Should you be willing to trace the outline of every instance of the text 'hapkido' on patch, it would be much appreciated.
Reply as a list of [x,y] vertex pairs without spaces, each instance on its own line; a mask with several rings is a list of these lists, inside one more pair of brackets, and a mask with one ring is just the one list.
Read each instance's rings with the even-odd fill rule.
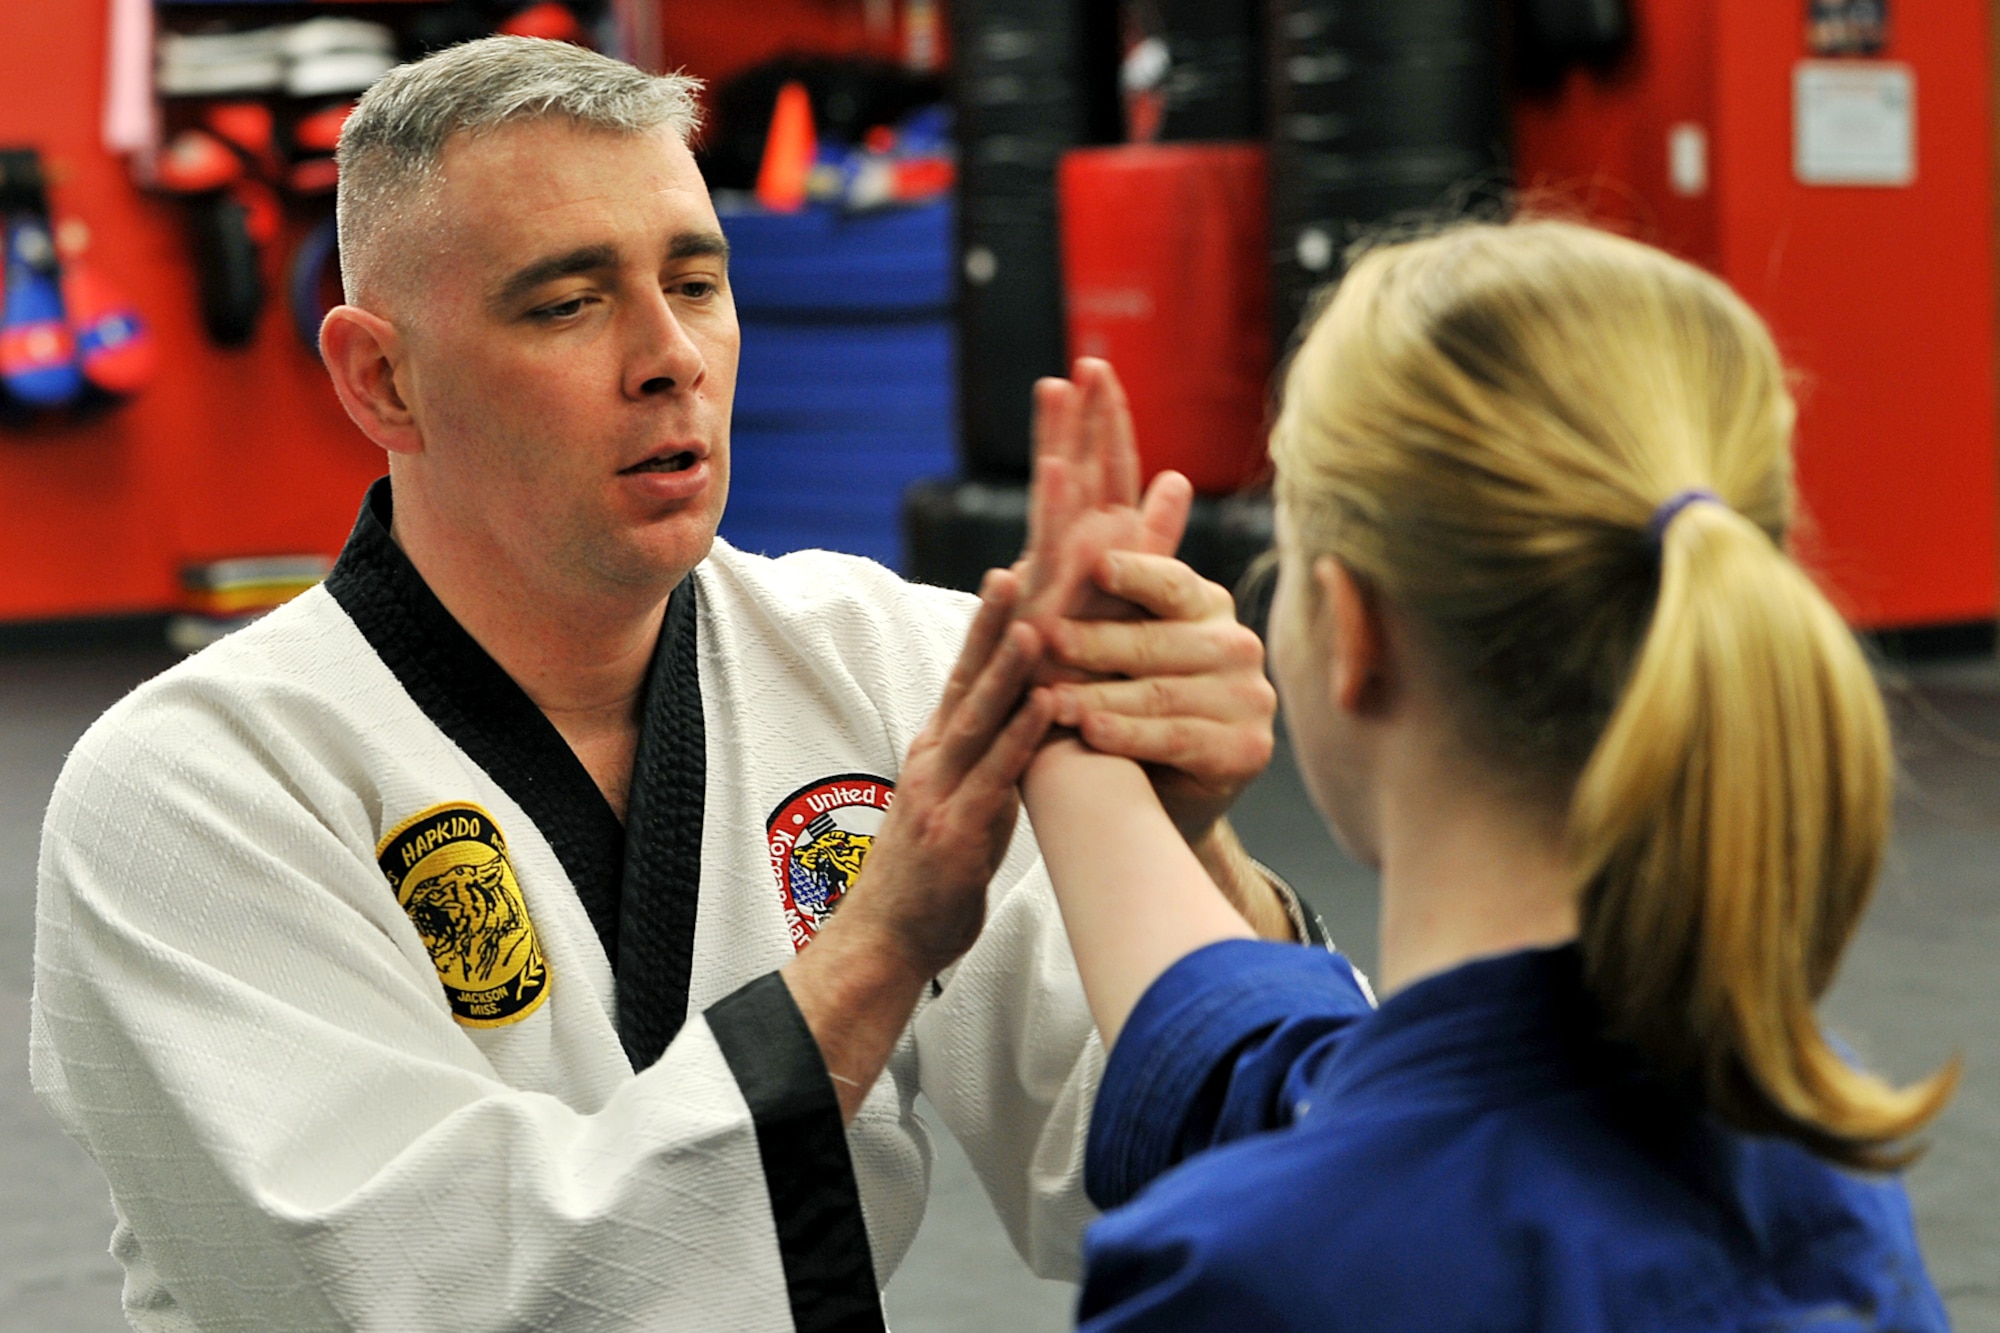
[[469,1026],[496,1027],[518,1022],[533,1013],[547,996],[551,977],[508,854],[504,837],[490,813],[470,803],[450,803],[429,808],[396,826],[377,847],[378,862],[433,959],[456,1020]]

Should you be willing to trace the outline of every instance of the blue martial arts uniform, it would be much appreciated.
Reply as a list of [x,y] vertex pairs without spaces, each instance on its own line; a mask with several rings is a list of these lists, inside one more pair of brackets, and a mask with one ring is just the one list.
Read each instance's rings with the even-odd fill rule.
[[1089,1233],[1079,1319],[1083,1330],[1676,1330],[1944,1331],[1947,1317],[1922,1265],[1907,1200],[1898,1182],[1835,1170],[1790,1142],[1729,1131],[1677,1100],[1624,1050],[1599,1038],[1574,947],[1528,951],[1473,962],[1409,987],[1372,1013],[1347,961],[1323,951],[1246,940],[1210,945],[1175,964],[1142,997],[1111,1054],[1094,1114],[1085,1176],[1091,1196],[1110,1211]]

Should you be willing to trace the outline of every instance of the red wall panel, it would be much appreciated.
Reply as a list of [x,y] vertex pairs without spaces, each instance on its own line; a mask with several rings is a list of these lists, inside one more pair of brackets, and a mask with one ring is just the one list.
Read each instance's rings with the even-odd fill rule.
[[[1788,360],[1801,374],[1798,468],[1808,524],[1802,544],[1855,622],[1869,627],[1914,626],[1991,618],[1996,608],[1996,411],[1989,16],[1982,0],[1929,0],[1891,5],[1891,44],[1880,58],[1909,64],[1916,79],[1917,180],[1907,188],[1806,186],[1793,176],[1792,72],[1805,51],[1803,0],[1741,5],[1711,0],[1636,0],[1638,39],[1631,57],[1609,76],[1576,73],[1554,94],[1522,97],[1517,114],[1517,154],[1524,182],[1556,186],[1600,216],[1716,269],[1769,320]],[[1709,135],[1709,186],[1699,197],[1678,197],[1666,186],[1667,128],[1680,120],[1699,123]]]
[[1910,188],[1830,188],[1799,185],[1792,172],[1790,63],[1802,53],[1801,26],[1790,5],[1721,5],[1719,12],[1717,91],[1719,140],[1718,219],[1724,272],[1771,321],[1790,360],[1805,373],[1798,468],[1825,569],[1866,624],[1910,625],[1991,617],[1995,609],[1995,447],[1992,180],[1988,11],[1982,0],[1928,0],[1891,6],[1891,45],[1883,54],[1916,70],[1917,179]]
[[1630,54],[1607,73],[1573,70],[1554,91],[1517,97],[1513,112],[1519,182],[1530,198],[1562,211],[1581,208],[1601,222],[1712,267],[1716,265],[1714,211],[1706,198],[1680,195],[1669,189],[1666,142],[1674,124],[1711,125],[1712,89],[1713,0],[1637,1]]

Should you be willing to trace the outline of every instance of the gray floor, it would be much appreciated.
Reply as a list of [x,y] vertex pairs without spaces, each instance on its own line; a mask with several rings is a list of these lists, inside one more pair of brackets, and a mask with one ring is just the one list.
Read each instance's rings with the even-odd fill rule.
[[[1874,1064],[1893,1075],[1913,1076],[1957,1051],[1966,1061],[1963,1087],[1935,1133],[1933,1148],[1908,1174],[1930,1265],[1961,1333],[2000,1333],[2000,874],[2000,670],[1984,662],[1922,669],[1895,697],[1906,769],[1897,840],[1878,899],[1828,1004],[1829,1021]],[[25,1051],[36,830],[46,795],[68,747],[92,717],[127,688],[169,661],[165,653],[0,654],[0,1031],[16,1034],[0,1048],[0,1170],[9,1206],[0,1209],[0,1330],[39,1333],[107,1333],[120,1328],[117,1265],[104,1254],[109,1212],[101,1177],[38,1107],[27,1086]],[[962,1157],[944,1141],[930,1216],[887,1298],[896,1333],[1067,1328],[1072,1289],[1032,1278],[1013,1256]],[[1299,886],[1365,968],[1374,960],[1374,908],[1369,877],[1333,850],[1283,756],[1239,806],[1238,823],[1253,851]]]

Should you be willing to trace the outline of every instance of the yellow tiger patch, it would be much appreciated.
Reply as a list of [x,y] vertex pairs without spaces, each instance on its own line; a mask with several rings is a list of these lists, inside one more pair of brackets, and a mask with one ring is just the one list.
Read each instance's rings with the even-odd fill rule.
[[534,1012],[546,998],[551,978],[506,849],[506,841],[491,815],[473,804],[453,803],[430,808],[397,825],[378,845],[377,861],[430,953],[456,1020],[469,1026],[496,1027],[518,1022]]

